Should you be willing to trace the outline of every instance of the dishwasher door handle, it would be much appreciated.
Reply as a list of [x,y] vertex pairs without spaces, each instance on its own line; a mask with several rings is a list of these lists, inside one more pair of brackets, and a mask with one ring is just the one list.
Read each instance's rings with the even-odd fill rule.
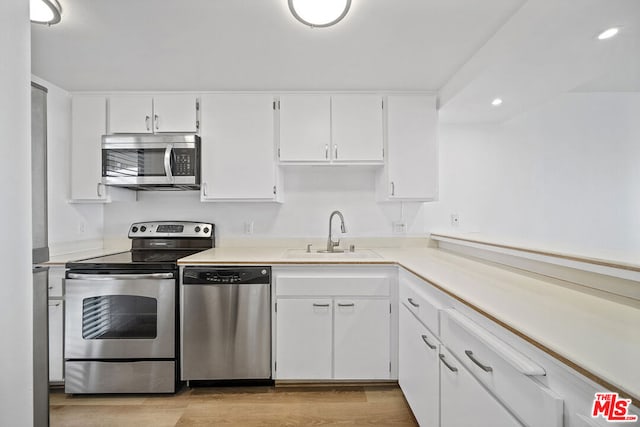
[[105,281],[110,280],[126,280],[149,279],[171,279],[175,278],[174,273],[157,273],[135,274],[94,274],[72,273],[68,273],[67,277],[70,279],[93,280]]

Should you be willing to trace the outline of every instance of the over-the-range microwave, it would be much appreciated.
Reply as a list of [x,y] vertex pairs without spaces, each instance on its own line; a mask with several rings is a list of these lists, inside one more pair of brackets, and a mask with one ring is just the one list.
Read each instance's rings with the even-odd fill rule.
[[166,134],[162,135],[102,135],[102,183],[106,185],[122,187],[139,190],[196,190],[200,188],[200,137],[196,135],[175,135]]

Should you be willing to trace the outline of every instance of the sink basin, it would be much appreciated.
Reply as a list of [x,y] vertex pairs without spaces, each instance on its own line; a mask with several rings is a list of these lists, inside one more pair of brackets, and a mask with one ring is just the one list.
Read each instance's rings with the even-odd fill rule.
[[380,255],[373,251],[368,249],[361,249],[354,252],[336,252],[332,253],[324,252],[317,252],[312,250],[312,252],[307,252],[303,249],[288,249],[283,257],[288,258],[315,259],[320,260],[331,259],[335,260],[346,259],[381,259]]

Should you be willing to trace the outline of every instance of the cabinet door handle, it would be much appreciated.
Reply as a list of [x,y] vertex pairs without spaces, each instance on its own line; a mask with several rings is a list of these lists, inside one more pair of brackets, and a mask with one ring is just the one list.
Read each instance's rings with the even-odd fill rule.
[[202,188],[203,196],[207,197],[207,183],[205,182],[202,183]]
[[149,122],[150,120],[150,116],[146,115],[148,116],[145,116],[145,120],[146,130],[148,131],[150,130],[150,126]]
[[102,185],[101,183],[97,183],[96,192],[97,192],[97,196],[99,197],[103,197],[103,195],[101,191],[101,185]]
[[409,298],[407,299],[409,303],[413,306],[417,308],[421,306],[420,305],[414,302],[412,298]]
[[338,303],[338,306],[341,307],[353,307],[356,305],[353,303],[348,303],[346,304],[342,303]]
[[449,370],[453,372],[457,372],[458,370],[457,368],[449,364],[445,359],[445,355],[440,353],[439,356],[440,359],[443,363]]
[[273,194],[276,195],[277,193],[277,189],[275,185],[273,187]]
[[395,184],[392,180],[391,183],[391,196],[395,196]]
[[336,145],[334,145],[334,159],[338,159],[338,146]]
[[325,145],[325,159],[328,159],[329,157],[329,146],[327,145]]
[[313,307],[328,307],[331,305],[327,303],[328,304],[321,304],[313,303]]
[[436,349],[436,345],[431,344],[428,340],[426,335],[421,335],[421,337],[424,342],[430,349],[434,350]]
[[473,352],[469,350],[465,350],[465,354],[469,357],[470,360],[484,371],[487,372],[492,372],[493,370],[491,366],[486,365],[482,363],[474,357]]
[[159,130],[159,117],[156,113],[156,115],[154,115],[154,119],[155,127],[156,130]]

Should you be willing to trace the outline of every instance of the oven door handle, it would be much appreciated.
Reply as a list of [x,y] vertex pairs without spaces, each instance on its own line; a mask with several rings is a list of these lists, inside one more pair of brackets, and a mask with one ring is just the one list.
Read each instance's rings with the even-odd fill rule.
[[174,273],[159,273],[137,274],[94,274],[72,273],[68,273],[67,276],[70,279],[95,280],[125,280],[148,279],[171,279],[175,278]]

